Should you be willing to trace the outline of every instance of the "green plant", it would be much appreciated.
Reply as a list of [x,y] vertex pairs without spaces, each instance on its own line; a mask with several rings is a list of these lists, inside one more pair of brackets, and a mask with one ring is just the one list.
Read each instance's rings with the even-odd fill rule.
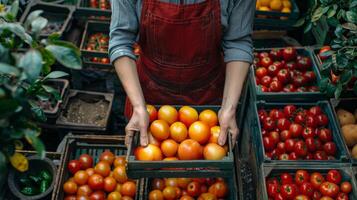
[[[355,78],[357,78],[357,0],[313,0],[310,8],[306,16],[298,21],[297,25],[306,24],[305,28],[305,32],[311,31],[318,26],[319,22],[323,21],[327,23],[331,34],[331,46],[332,50],[324,53],[325,56],[329,56],[329,58],[322,63],[321,70],[322,79],[320,82],[320,90],[329,96],[339,98],[343,90],[352,88],[357,95],[357,82],[355,82]],[[331,79],[332,73],[339,77],[335,84]]]
[[59,101],[60,97],[57,90],[46,84],[46,80],[62,77],[68,75],[64,72],[60,71],[55,71],[51,72],[51,67],[56,61],[68,68],[75,69],[81,69],[82,64],[78,48],[70,42],[61,41],[59,34],[53,34],[44,39],[40,39],[39,35],[42,29],[46,27],[48,20],[40,16],[42,11],[38,10],[30,13],[23,25],[15,21],[18,10],[18,1],[13,1],[11,8],[6,11],[0,13],[0,172],[4,171],[9,160],[14,167],[22,171],[26,170],[26,159],[19,154],[15,153],[16,148],[21,148],[22,144],[21,140],[24,139],[31,144],[36,151],[44,158],[45,152],[45,146],[39,138],[42,129],[36,123],[47,120],[42,110],[38,105],[37,100],[49,100],[52,96]]

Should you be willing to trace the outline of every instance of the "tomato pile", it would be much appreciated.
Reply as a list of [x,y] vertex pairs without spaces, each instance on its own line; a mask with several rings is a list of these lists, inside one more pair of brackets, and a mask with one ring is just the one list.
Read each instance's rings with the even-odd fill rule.
[[299,108],[293,105],[288,105],[281,109],[272,109],[269,111],[263,109],[259,109],[258,113],[262,129],[263,143],[266,156],[272,159],[287,160],[295,160],[299,159],[314,160],[320,160],[335,159],[334,157],[336,153],[336,145],[333,140],[332,131],[328,128],[329,120],[320,107],[316,106],[310,107],[309,109]]
[[316,75],[312,68],[312,62],[310,58],[306,56],[298,55],[296,49],[292,47],[288,47],[280,50],[278,49],[273,49],[269,52],[254,53],[255,57],[254,63],[255,65],[255,72],[256,84],[260,86],[263,92],[315,92],[319,90],[317,86],[315,86],[316,82]]
[[174,178],[156,179],[158,178],[151,180],[151,191],[149,194],[149,200],[193,200],[196,198],[199,200],[212,200],[223,199],[227,197],[229,192],[229,187],[223,178]]
[[220,160],[227,155],[227,144],[223,147],[217,144],[220,128],[218,125],[218,119],[217,115],[214,111],[207,109],[199,113],[193,108],[189,106],[183,106],[178,111],[172,106],[167,105],[163,106],[157,111],[155,107],[148,104],[147,109],[149,113],[151,123],[149,129],[149,145],[146,147],[137,147],[134,152],[137,160],[154,161],[163,160],[167,161],[178,160],[196,160],[200,159],[213,160]]
[[[91,35],[90,35],[85,47],[87,51],[94,51],[107,52],[108,50],[109,35],[101,33],[96,33]],[[105,57],[101,58],[97,57],[94,57],[89,59],[91,60],[89,61],[93,62],[105,64],[109,64],[110,62],[109,58]]]
[[90,0],[90,7],[93,8],[98,8],[102,10],[106,10],[110,9],[110,1],[108,0]]
[[278,176],[266,178],[266,182],[267,192],[270,200],[337,200],[348,200],[349,198],[348,194],[352,193],[352,184],[348,181],[343,181],[340,171],[334,169],[329,171],[325,176],[318,172],[309,173],[308,171],[304,170],[297,170],[294,174],[286,173],[282,173]]
[[85,200],[89,199],[102,200],[106,199],[109,200],[130,200],[134,199],[136,192],[136,182],[128,179],[125,166],[126,165],[126,161],[124,157],[115,156],[111,151],[104,151],[100,156],[98,163],[94,167],[93,158],[87,154],[83,154],[76,160],[71,160],[68,164],[68,170],[73,176],[68,179],[63,185],[63,189],[66,195],[65,200]]

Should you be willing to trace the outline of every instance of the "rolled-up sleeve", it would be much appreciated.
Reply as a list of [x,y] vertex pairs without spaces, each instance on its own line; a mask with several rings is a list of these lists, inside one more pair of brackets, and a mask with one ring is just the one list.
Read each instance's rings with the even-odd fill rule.
[[236,0],[236,3],[232,3],[234,4],[229,15],[228,21],[228,25],[226,29],[223,34],[222,46],[224,53],[224,58],[225,62],[238,61],[244,61],[249,63],[253,63],[253,47],[251,35],[252,33],[255,8],[255,0]]
[[112,63],[117,59],[124,56],[127,56],[133,59],[137,59],[133,52],[133,45],[137,37],[138,31],[138,18],[136,10],[136,1],[130,0],[111,0],[112,18],[111,16],[110,31],[109,52],[109,56]]

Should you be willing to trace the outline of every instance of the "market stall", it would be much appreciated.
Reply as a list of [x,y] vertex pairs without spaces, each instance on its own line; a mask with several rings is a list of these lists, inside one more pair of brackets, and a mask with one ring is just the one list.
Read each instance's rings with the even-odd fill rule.
[[[185,8],[170,14],[175,5],[157,0],[144,1],[144,15],[133,21],[145,21],[136,25],[145,30],[136,34],[130,47],[132,51],[124,55],[137,60],[140,81],[144,70],[159,72],[142,84],[144,93],[151,89],[154,99],[162,100],[166,97],[174,102],[182,97],[188,99],[187,103],[157,103],[145,104],[145,111],[148,115],[147,145],[143,145],[143,138],[137,129],[126,128],[134,112],[129,101],[128,87],[116,65],[111,62],[116,53],[109,53],[114,48],[110,36],[114,25],[113,17],[119,15],[109,0],[38,0],[26,1],[8,0],[0,3],[0,199],[9,200],[25,199],[78,200],[97,199],[120,200],[222,200],[349,200],[357,199],[357,0],[330,1],[294,0],[256,0],[253,33],[235,38],[227,24],[232,23],[223,9],[220,19],[215,12],[221,6],[233,11],[229,3],[210,0],[202,1],[193,6],[183,5],[185,1],[177,1]],[[221,98],[213,92],[206,95],[206,89],[221,90],[221,72],[209,64],[213,61],[217,66],[230,58],[222,56],[221,50],[232,57],[229,47],[231,41],[252,38],[252,64],[238,74],[247,74],[245,81],[232,78],[242,83],[232,117],[239,130],[239,135],[231,134],[222,137],[221,130],[231,129],[222,118]],[[194,41],[190,46],[182,43],[175,45],[160,31],[162,27],[174,38],[179,37]],[[155,81],[166,86],[171,84],[168,79],[180,76],[179,81],[160,97]],[[190,72],[204,78],[209,84],[188,76],[181,66],[191,62]],[[249,60],[244,41],[236,59]],[[175,96],[168,95],[177,89],[189,93]],[[189,22],[175,18],[179,15],[193,17]],[[232,34],[224,38],[224,46],[217,37],[228,33]],[[129,29],[122,32],[128,37],[137,30]],[[135,12],[142,6],[133,6],[127,12]],[[207,71],[195,71],[198,66],[204,66]],[[249,20],[248,7],[242,16]],[[124,27],[136,24],[129,20]],[[202,31],[203,38],[194,35]],[[159,15],[174,17],[168,20]],[[247,27],[238,22],[241,30]],[[176,30],[172,24],[186,31]],[[155,71],[153,66],[157,66],[162,71]],[[206,11],[211,5],[212,13]],[[226,23],[217,23],[216,18]]]

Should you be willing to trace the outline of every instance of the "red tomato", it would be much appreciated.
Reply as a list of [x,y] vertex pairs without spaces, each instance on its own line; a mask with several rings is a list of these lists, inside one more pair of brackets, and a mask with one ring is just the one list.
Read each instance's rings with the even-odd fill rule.
[[344,181],[346,182],[342,182],[340,186],[341,192],[348,194],[352,191],[352,186],[350,182]]
[[313,193],[312,198],[312,200],[320,200],[320,199],[322,196],[320,192],[315,190]]
[[289,130],[292,134],[292,137],[296,138],[300,137],[301,134],[303,130],[303,128],[300,124],[294,123],[293,122],[290,126]]
[[303,182],[301,186],[300,184],[299,192],[300,190],[301,194],[305,195],[309,197],[312,197],[314,190],[314,189],[311,183],[309,182],[304,182],[304,184]]
[[297,160],[298,158],[297,154],[295,152],[291,152],[289,155],[289,160]]
[[283,87],[282,83],[278,80],[274,80],[276,81],[272,81],[269,86],[269,89],[273,92],[278,92],[282,91]]
[[309,137],[313,138],[314,136],[314,134],[315,130],[313,128],[309,127],[305,127],[302,132],[302,136],[304,139],[311,138]]
[[68,170],[73,174],[74,174],[81,169],[81,163],[77,160],[71,160],[68,164]]
[[281,111],[277,109],[272,109],[269,113],[269,118],[270,116],[273,120],[277,120],[283,118],[284,118],[284,113]]
[[293,105],[288,105],[284,107],[284,113],[286,117],[289,117],[293,115],[296,110],[296,107]]
[[337,184],[341,184],[340,183],[342,179],[342,177],[339,171],[334,169],[329,171],[328,172],[326,176],[326,180],[329,182]]
[[317,127],[317,123],[315,117],[311,115],[307,115],[309,116],[306,116],[306,126],[308,127],[315,128]]
[[271,131],[275,129],[275,121],[270,117],[266,117],[264,121],[263,122],[263,128],[268,131]]
[[304,141],[299,141],[295,143],[294,148],[295,150],[294,151],[298,157],[305,157],[307,154],[307,149],[306,145]]
[[347,194],[345,193],[339,193],[337,196],[336,200],[349,200],[349,198]]
[[197,197],[201,194],[200,193],[201,184],[195,181],[194,181],[190,183],[189,183],[187,187],[187,192],[189,196],[193,197]]
[[271,82],[272,82],[272,80],[270,76],[267,75],[265,76],[260,79],[260,84],[266,87],[269,87]]
[[288,173],[282,173],[280,176],[281,184],[292,184],[293,182],[293,177]]
[[277,74],[277,76],[278,80],[284,84],[290,81],[291,78],[290,73],[288,70],[289,69],[280,69]]
[[285,153],[286,151],[285,147],[285,143],[283,142],[279,142],[277,145],[275,150],[276,150],[279,155]]
[[292,138],[292,135],[290,131],[288,130],[284,130],[280,132],[280,140],[285,142],[286,140]]
[[288,153],[289,151],[289,153],[294,151],[295,141],[294,139],[287,139],[285,142],[285,148]]
[[337,185],[334,183],[326,181],[327,182],[322,183],[320,186],[319,191],[320,191],[322,195],[331,197],[335,198],[338,194],[340,189],[339,189],[338,185]]
[[278,127],[280,131],[289,130],[291,124],[289,120],[285,118],[282,118],[278,119],[277,123],[277,127]]
[[315,139],[313,137],[309,137],[305,139],[305,143],[308,151],[311,152],[315,152],[316,150]]
[[309,182],[310,178],[310,177],[309,173],[305,170],[297,170],[295,174],[295,182],[297,185],[301,185],[306,182]]
[[260,67],[256,69],[255,74],[259,79],[260,79],[265,76],[266,76],[268,72],[266,68],[262,67]]
[[327,155],[334,156],[336,153],[336,148],[337,148],[335,143],[333,142],[328,142],[324,144],[323,147],[323,148]]
[[99,190],[103,189],[104,185],[104,179],[101,175],[97,174],[93,174],[95,175],[90,176],[88,180],[88,184],[91,189],[94,190]]
[[269,133],[269,137],[271,137],[273,141],[274,144],[277,144],[280,140],[280,136],[278,132],[277,131],[273,131]]
[[104,192],[102,191],[96,191],[92,193],[89,198],[91,199],[89,200],[105,200],[106,196]]
[[333,138],[331,130],[326,128],[323,128],[318,131],[318,135],[319,139],[323,142],[327,142],[332,141]]
[[293,199],[296,200],[310,200],[310,198],[308,196],[304,195],[298,195]]
[[110,174],[111,170],[110,165],[107,161],[101,161],[97,163],[94,169],[96,171],[94,172],[104,177],[106,177]]
[[286,61],[291,61],[296,59],[297,53],[296,49],[293,47],[287,47],[282,50],[283,59]]
[[294,122],[298,124],[305,124],[306,120],[306,118],[305,114],[300,113],[296,115],[294,119]]
[[328,158],[325,152],[323,151],[316,151],[314,155],[314,159],[317,160],[327,160]]
[[273,64],[273,62],[271,58],[269,57],[264,57],[259,60],[261,60],[260,63],[262,67],[267,68],[271,65]]
[[274,149],[275,147],[275,142],[273,138],[271,137],[263,137],[263,142],[264,148],[266,151],[270,151]]
[[274,200],[285,200],[281,193],[277,193],[275,196]]
[[264,121],[267,116],[268,118],[268,113],[263,109],[261,109],[258,111],[258,115],[261,122],[263,122]]
[[86,154],[83,154],[79,157],[78,161],[79,161],[81,165],[81,169],[85,169],[90,168],[93,166],[93,159],[90,155]]
[[327,126],[329,122],[329,121],[328,117],[324,114],[320,114],[316,116],[317,122],[318,125],[321,126]]
[[209,192],[209,193],[213,194],[218,198],[225,198],[228,194],[229,190],[228,192],[228,185],[224,182],[216,182],[216,183],[210,186],[208,190]]
[[292,199],[296,196],[298,192],[296,186],[295,188],[293,184],[285,184],[281,186],[280,192],[284,198],[285,199]]

